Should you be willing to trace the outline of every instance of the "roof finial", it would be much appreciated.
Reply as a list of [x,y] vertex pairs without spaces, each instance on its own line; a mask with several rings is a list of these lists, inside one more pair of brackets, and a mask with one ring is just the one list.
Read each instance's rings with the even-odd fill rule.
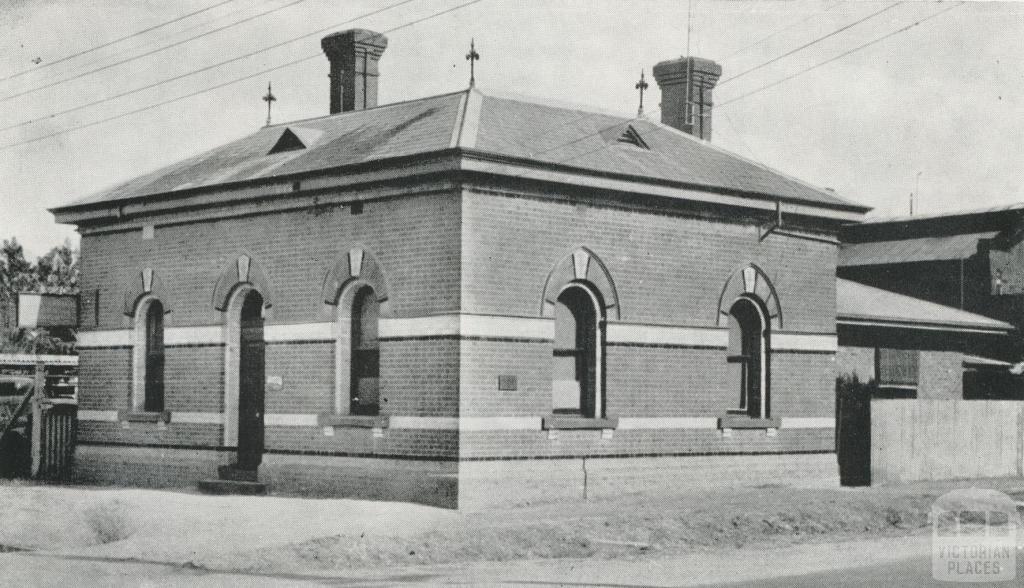
[[278,99],[272,94],[271,85],[268,81],[268,90],[266,95],[262,97],[263,101],[267,102],[267,115],[266,126],[271,126],[271,111],[272,103]]
[[475,87],[475,61],[480,60],[480,55],[475,49],[475,39],[471,38],[471,48],[470,52],[466,55],[466,59],[470,61],[471,73],[470,84],[470,88]]
[[649,85],[645,82],[644,71],[642,68],[640,79],[634,87],[639,91],[639,100],[638,117],[642,117],[644,113],[643,106],[643,101],[644,91],[648,89]]

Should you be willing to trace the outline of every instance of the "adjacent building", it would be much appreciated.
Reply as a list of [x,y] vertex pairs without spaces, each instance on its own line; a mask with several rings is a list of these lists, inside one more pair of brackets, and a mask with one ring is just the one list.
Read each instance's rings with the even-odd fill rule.
[[837,356],[837,375],[877,384],[876,397],[891,398],[958,399],[1024,399],[1019,387],[1015,386],[1010,363],[978,354],[980,349],[1010,344],[1015,333],[1014,326],[1002,321],[840,278],[837,282],[837,318],[839,350]]
[[[1024,325],[1024,246],[1020,243],[1024,232],[1024,203],[987,209],[960,211],[944,214],[873,219],[846,227],[843,232],[838,275],[844,278],[1008,322],[1020,330]],[[1024,341],[1019,335],[1011,340],[988,346],[985,353],[993,357],[1016,363],[1022,360]]]

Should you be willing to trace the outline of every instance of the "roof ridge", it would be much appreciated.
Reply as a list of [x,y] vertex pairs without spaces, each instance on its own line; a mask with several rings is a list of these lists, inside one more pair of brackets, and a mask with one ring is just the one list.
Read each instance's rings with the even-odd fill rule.
[[468,88],[463,90],[456,91],[440,94],[420,97],[376,106],[377,107],[346,111],[324,115],[316,117],[310,117],[278,123],[262,127],[260,130],[291,126],[304,122],[317,121],[341,117],[347,115],[354,115],[364,112],[375,111],[422,101],[448,97],[468,92]]
[[474,148],[476,144],[476,139],[479,128],[482,109],[482,101],[484,94],[474,87],[469,87],[460,103],[457,119],[450,145],[454,148]]

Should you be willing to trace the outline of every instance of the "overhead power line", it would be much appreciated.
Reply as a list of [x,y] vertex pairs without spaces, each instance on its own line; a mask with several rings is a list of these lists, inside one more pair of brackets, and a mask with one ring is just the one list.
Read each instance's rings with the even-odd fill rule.
[[841,33],[857,25],[873,18],[885,12],[894,8],[903,3],[901,0],[892,4],[831,32],[821,37],[815,39],[783,54],[739,73],[718,83],[719,87],[750,73],[777,62],[800,51]]
[[136,47],[128,47],[115,54],[98,57],[76,66],[81,69],[92,67],[102,63],[154,47],[171,39],[198,30],[213,26],[217,23],[223,22],[240,13],[247,12],[262,4],[270,5],[284,3],[280,0],[254,0],[255,4],[251,6],[245,6],[237,8],[206,20],[156,38],[147,38],[144,43]]
[[[94,121],[52,133],[14,143],[0,146],[1,151],[51,138],[116,120],[190,98],[261,76],[267,73],[285,68],[318,58],[322,58],[322,53],[318,52],[295,60],[250,74],[183,95],[123,113]],[[484,1],[485,0],[472,0],[386,30],[379,34],[385,34],[397,31],[450,13]]]
[[0,128],[1,132],[25,126],[43,120],[48,120],[66,114],[111,101],[196,75],[231,63],[239,61],[324,32],[355,21],[370,17],[418,0],[402,0],[384,7],[331,25],[273,45],[213,64],[156,82],[87,103],[79,105],[54,113]]
[[0,103],[45,89],[82,78],[92,74],[143,58],[192,41],[239,25],[307,1],[308,0],[294,0],[287,4],[250,16],[179,41],[103,66],[77,74],[71,77],[49,83],[0,98]]
[[776,30],[768,35],[757,40],[736,50],[723,58],[723,61],[729,59],[778,35],[788,31],[801,24],[811,19],[826,13],[839,5],[838,0],[823,10],[809,15],[804,18],[790,24],[782,28]]
[[224,0],[210,6],[135,32],[99,45],[80,51],[56,60],[47,62],[34,68],[27,69],[4,77],[0,77],[0,82],[15,78],[29,73],[38,71],[96,51],[167,26],[175,23],[214,9],[218,7],[236,1],[234,0]]
[[[789,80],[802,74],[832,62],[904,32],[955,8],[961,6],[964,1],[928,16],[908,25],[877,38],[779,81],[715,106],[715,109],[732,103]],[[619,120],[614,123],[587,134],[542,150],[530,153],[532,157],[571,146],[610,130],[628,123],[635,118],[628,120]],[[572,155],[555,161],[556,164],[562,164],[607,148],[607,144],[602,144],[596,148]],[[653,130],[657,132],[668,132],[666,128],[656,126]],[[598,115],[595,113],[587,116],[592,117]],[[660,108],[653,112],[657,112]]]
[[912,23],[833,57],[769,84],[716,105],[713,108],[720,108],[784,83],[797,77],[883,41],[894,36],[907,31],[964,4],[961,2]]

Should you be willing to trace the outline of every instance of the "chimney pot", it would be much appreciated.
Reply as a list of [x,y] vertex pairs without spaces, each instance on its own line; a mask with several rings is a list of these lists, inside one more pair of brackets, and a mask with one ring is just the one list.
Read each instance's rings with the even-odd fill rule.
[[365,29],[352,29],[325,36],[321,41],[321,46],[330,63],[330,114],[334,113],[377,107],[378,89],[378,63],[387,46],[388,41],[384,35]]
[[[664,61],[654,66],[653,73],[662,93],[661,108],[661,119],[663,123],[710,142],[712,126],[713,89],[721,75],[722,67],[714,61],[697,57],[685,57]],[[687,99],[687,90],[689,86],[689,99]],[[689,84],[686,82],[689,74]]]

